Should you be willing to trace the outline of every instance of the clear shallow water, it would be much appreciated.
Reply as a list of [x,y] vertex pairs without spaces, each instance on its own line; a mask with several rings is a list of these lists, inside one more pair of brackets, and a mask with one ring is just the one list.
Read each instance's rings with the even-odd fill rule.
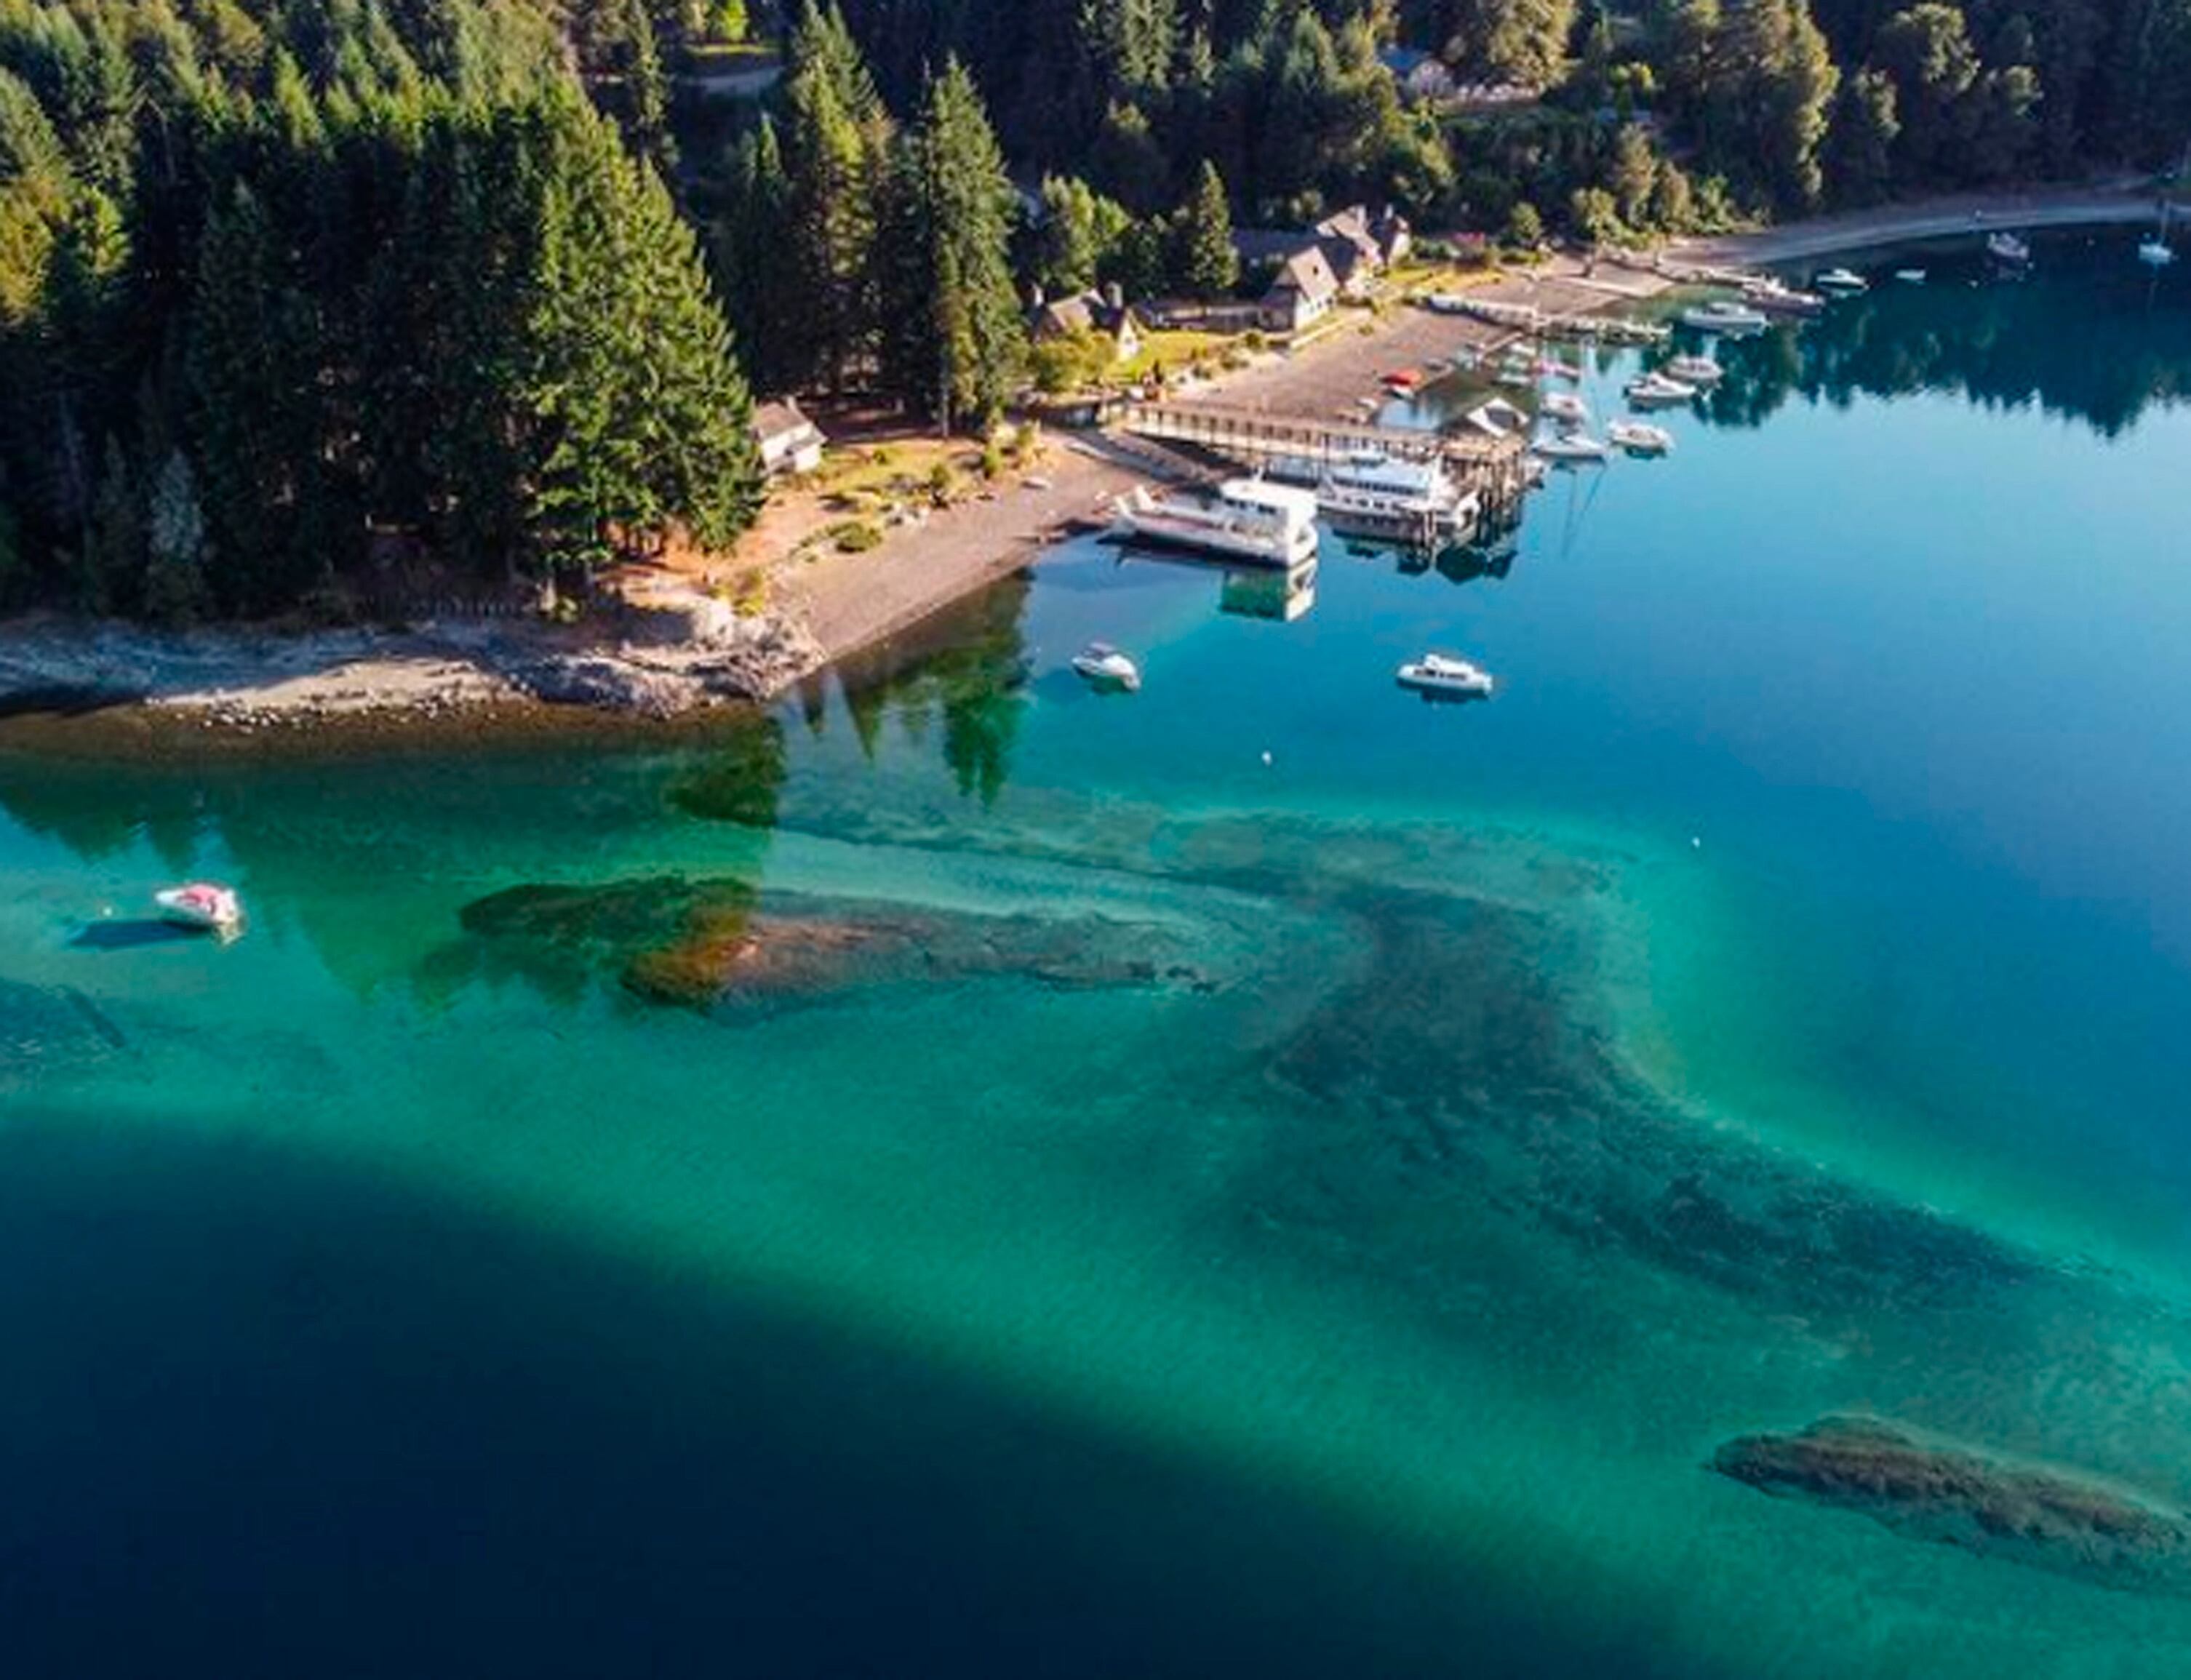
[[[2191,407],[2128,402],[2191,372],[2191,293],[2069,239],[2024,287],[1884,289],[1805,335],[1755,344],[1669,462],[1557,480],[1534,504],[1510,572],[1460,583],[1331,548],[1311,613],[1289,625],[1223,612],[1218,577],[1076,548],[774,718],[680,746],[134,769],[0,760],[0,1337],[1,1564],[24,1672],[1432,1673],[2178,1675],[2191,1655],[2191,1609],[1915,1543],[1859,1518],[1763,1499],[1699,1467],[1727,1434],[1862,1407],[2191,1499],[2191,1139],[2181,1121],[2191,897],[2180,869],[2191,784],[2183,679]],[[640,1002],[618,977],[681,913],[674,876],[805,921],[894,928],[814,986],[694,1011]],[[149,884],[191,867],[237,878],[255,926],[230,950],[143,938],[129,925]],[[1391,686],[1392,666],[1428,645],[1467,650],[1501,675],[1490,705],[1426,707]],[[1090,634],[1143,656],[1144,693],[1099,700],[1062,669]],[[509,888],[622,885],[620,896],[525,916]]]

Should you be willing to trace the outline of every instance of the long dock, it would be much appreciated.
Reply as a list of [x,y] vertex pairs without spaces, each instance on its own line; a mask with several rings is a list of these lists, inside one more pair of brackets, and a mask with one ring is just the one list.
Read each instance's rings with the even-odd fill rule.
[[1525,446],[1521,438],[1446,433],[1341,421],[1323,421],[1303,416],[1211,403],[1151,401],[1128,402],[1118,411],[1115,423],[1121,430],[1152,440],[1186,444],[1224,457],[1248,462],[1278,456],[1328,462],[1374,452],[1396,460],[1442,460],[1466,488],[1475,490],[1492,506],[1511,505],[1526,490]]

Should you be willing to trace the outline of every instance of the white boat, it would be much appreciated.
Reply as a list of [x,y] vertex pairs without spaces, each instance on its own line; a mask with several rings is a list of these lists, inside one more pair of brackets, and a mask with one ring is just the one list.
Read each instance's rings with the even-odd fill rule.
[[1918,285],[1924,284],[1927,278],[1927,270],[1922,268],[1912,268],[1898,269],[1894,273],[1894,277],[1898,281],[1907,284]]
[[2139,244],[2137,254],[2140,262],[2154,268],[2167,266],[2176,261],[2176,253],[2165,239],[2156,236],[2146,239]]
[[1141,486],[1117,502],[1113,536],[1130,542],[1202,554],[1235,562],[1290,569],[1313,557],[1317,549],[1317,499],[1312,492],[1248,477],[1225,480],[1208,497],[1167,496],[1155,498]]
[[1141,672],[1133,659],[1108,644],[1101,641],[1092,642],[1072,661],[1072,669],[1084,679],[1098,687],[1137,691],[1141,684]]
[[166,922],[196,930],[230,935],[240,929],[244,917],[240,899],[233,889],[213,883],[195,882],[156,892],[153,896]]
[[1711,357],[1693,355],[1674,356],[1667,361],[1661,371],[1672,379],[1699,388],[1717,383],[1724,376],[1724,368]]
[[1663,456],[1670,452],[1674,446],[1674,436],[1664,428],[1648,423],[1624,420],[1613,423],[1608,428],[1608,440],[1633,456]]
[[1456,656],[1432,652],[1398,667],[1397,679],[1401,685],[1425,692],[1486,697],[1493,692],[1494,684],[1492,675],[1471,661]]
[[1638,407],[1684,404],[1693,400],[1698,394],[1697,387],[1659,372],[1648,372],[1629,382],[1624,389],[1630,404]]
[[2026,241],[2012,233],[2003,231],[1990,235],[1985,243],[1988,255],[2002,263],[2018,265],[2029,264],[2033,257],[2031,248]]
[[1480,511],[1479,497],[1459,485],[1441,460],[1397,460],[1377,451],[1367,451],[1329,463],[1302,457],[1283,457],[1271,463],[1272,477],[1312,486],[1324,524],[1337,534],[1431,546],[1465,542],[1474,533]]
[[1835,268],[1813,276],[1813,285],[1821,292],[1855,293],[1869,290],[1869,282],[1863,276],[1847,268]]
[[1717,300],[1685,309],[1679,318],[1683,325],[1699,332],[1730,336],[1741,336],[1761,332],[1770,325],[1768,318],[1756,309],[1727,300]]
[[1825,309],[1826,299],[1818,293],[1791,289],[1777,280],[1767,278],[1744,287],[1744,297],[1753,308],[1770,315],[1803,317],[1818,315]]
[[1543,394],[1539,407],[1544,414],[1565,424],[1578,425],[1587,423],[1591,417],[1587,404],[1579,395],[1563,391],[1552,391]]
[[1609,451],[1605,443],[1585,433],[1576,432],[1539,438],[1531,446],[1532,452],[1541,459],[1556,463],[1602,463],[1608,458]]

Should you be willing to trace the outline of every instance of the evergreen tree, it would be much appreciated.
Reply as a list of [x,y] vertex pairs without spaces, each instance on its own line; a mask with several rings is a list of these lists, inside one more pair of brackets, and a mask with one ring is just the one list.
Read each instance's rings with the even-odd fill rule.
[[782,138],[788,190],[788,224],[779,261],[788,260],[805,289],[803,342],[786,347],[785,364],[800,383],[825,383],[841,389],[872,359],[876,325],[876,242],[888,146],[888,125],[874,85],[838,13],[811,11],[794,38],[784,94],[785,126]]
[[1893,147],[1900,129],[1894,82],[1883,72],[1868,68],[1847,79],[1836,105],[1825,149],[1827,170],[1836,199],[1849,205],[1866,205],[1878,201],[1891,190]]
[[970,75],[954,59],[931,84],[918,124],[900,145],[892,201],[893,271],[885,366],[891,385],[949,433],[964,421],[984,430],[995,423],[1020,376],[1025,355],[1024,329],[1005,254],[1014,200],[1001,154]]
[[143,610],[156,621],[184,625],[204,615],[212,604],[207,581],[208,537],[193,475],[181,451],[174,450],[167,457],[154,486],[149,512],[145,574],[141,588]]
[[1180,212],[1178,284],[1188,296],[1211,299],[1228,294],[1239,280],[1239,268],[1225,184],[1213,163],[1204,162],[1194,190]]

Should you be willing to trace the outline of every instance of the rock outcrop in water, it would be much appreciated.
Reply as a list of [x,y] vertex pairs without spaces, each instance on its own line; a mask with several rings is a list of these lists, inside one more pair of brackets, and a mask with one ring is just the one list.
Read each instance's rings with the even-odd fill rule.
[[796,894],[758,894],[743,882],[661,877],[583,887],[543,884],[512,888],[465,905],[459,920],[474,943],[466,949],[488,964],[526,974],[554,995],[574,992],[595,978],[612,979],[628,993],[647,1002],[701,1008],[732,1000],[762,1001],[811,998],[856,985],[1012,974],[1061,989],[1126,986],[1211,990],[1217,983],[1203,964],[1188,960],[1177,934],[1156,927],[1099,917],[992,915]]
[[2073,1471],[2006,1461],[1965,1444],[1933,1438],[1877,1419],[1835,1415],[1795,1433],[1750,1434],[1723,1444],[1710,1462],[1715,1472],[1773,1496],[1860,1512],[1898,1533],[2118,1589],[2191,1595],[2191,1516],[2148,1502]]

